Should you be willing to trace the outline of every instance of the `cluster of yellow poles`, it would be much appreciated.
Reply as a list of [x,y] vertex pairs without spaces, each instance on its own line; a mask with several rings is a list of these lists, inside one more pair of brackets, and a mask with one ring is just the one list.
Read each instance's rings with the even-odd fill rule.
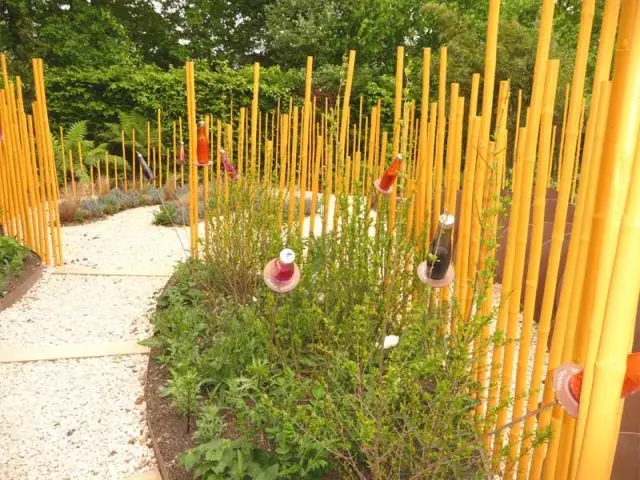
[[[207,117],[213,163],[203,171],[206,183],[210,168],[218,191],[227,200],[231,181],[220,166],[221,149],[237,167],[240,179],[272,185],[292,202],[309,191],[312,199],[311,222],[314,226],[316,205],[324,200],[322,229],[325,233],[338,214],[328,209],[331,196],[350,195],[368,197],[374,193],[373,182],[396,155],[404,155],[403,174],[390,195],[388,230],[394,231],[398,198],[407,202],[408,213],[404,235],[429,239],[442,212],[458,212],[454,289],[441,291],[440,301],[452,303],[449,331],[475,313],[490,315],[496,308],[494,328],[503,333],[506,343],[486,349],[493,326],[486,325],[469,360],[480,389],[471,393],[479,400],[476,415],[480,432],[500,432],[484,437],[493,468],[504,478],[561,479],[608,478],[612,466],[621,416],[620,390],[631,343],[640,288],[639,223],[640,192],[640,0],[606,0],[589,103],[585,102],[585,81],[596,0],[582,1],[580,29],[571,85],[558,86],[560,62],[550,57],[555,0],[543,0],[530,104],[522,106],[522,93],[518,91],[516,129],[509,133],[507,120],[512,92],[508,80],[495,82],[500,0],[490,0],[484,76],[472,75],[469,100],[460,95],[459,84],[447,85],[447,48],[441,48],[437,100],[430,102],[431,51],[424,49],[421,104],[403,99],[404,50],[398,47],[396,89],[391,138],[384,129],[380,102],[366,112],[361,98],[359,108],[351,108],[351,89],[355,67],[355,51],[349,53],[345,89],[335,105],[318,106],[311,94],[313,62],[308,58],[304,104],[264,114],[258,111],[259,65],[255,66],[253,99],[250,114],[242,107],[237,124],[219,122]],[[538,407],[553,402],[552,374],[559,365],[571,361],[585,366],[585,373],[579,419],[572,419],[558,406],[534,415]],[[512,193],[500,298],[493,298],[494,279],[480,276],[495,253],[491,243],[497,239],[499,196],[506,185]],[[550,185],[558,188],[546,277],[539,283],[547,195]],[[189,138],[196,138],[195,82],[192,63],[186,64]],[[197,211],[199,171],[191,168],[192,207],[192,253],[198,253]],[[304,230],[304,204],[301,200],[298,212],[288,208],[287,225]],[[563,284],[558,284],[563,246],[567,234],[571,233]],[[564,96],[563,124],[553,124],[557,99]],[[571,230],[566,232],[569,204],[576,203]],[[550,427],[550,442],[536,442],[536,435]],[[534,319],[536,298],[542,296],[541,314]],[[196,145],[190,145],[189,163],[196,164]],[[482,105],[478,104],[482,79]]]
[[[62,163],[63,191],[66,197],[80,198],[87,195],[101,195],[109,192],[111,188],[118,188],[126,191],[146,188],[152,186],[159,188],[166,185],[185,187],[185,166],[180,153],[183,143],[183,133],[182,118],[172,122],[172,147],[164,147],[162,141],[162,112],[158,109],[156,124],[157,140],[152,137],[152,123],[148,120],[146,128],[146,160],[153,178],[145,177],[142,164],[136,161],[138,151],[135,128],[128,132],[121,130],[121,156],[117,157],[105,152],[103,160],[93,165],[88,165],[89,182],[78,185],[76,172],[87,170],[80,141],[75,145],[66,146],[64,129],[61,127],[59,132]],[[132,160],[129,164],[128,159]]]
[[13,237],[39,255],[44,263],[59,265],[63,263],[61,234],[58,207],[58,187],[52,142],[47,111],[43,75],[43,61],[35,58],[33,62],[35,100],[32,104],[31,115],[26,112],[23,97],[23,87],[19,76],[15,77],[15,82],[9,80],[6,57],[0,54],[0,63],[2,71],[2,88],[0,92],[0,225],[6,234]]
[[[525,106],[518,91],[515,130],[508,132],[509,105],[516,102],[507,79],[495,79],[500,0],[490,0],[484,72],[472,75],[469,99],[463,97],[458,83],[447,84],[447,47],[439,50],[439,83],[435,96],[430,90],[431,50],[424,49],[420,104],[403,98],[405,50],[398,48],[392,132],[385,131],[380,101],[367,112],[362,97],[355,109],[350,102],[357,52],[349,52],[345,86],[335,105],[319,105],[312,93],[313,59],[307,58],[304,104],[278,107],[272,112],[259,111],[260,67],[255,65],[252,103],[235,114],[232,104],[227,122],[196,112],[194,63],[186,64],[188,150],[181,163],[182,119],[173,123],[173,145],[163,146],[161,112],[157,114],[157,144],[147,123],[147,155],[156,186],[185,184],[185,162],[189,182],[191,253],[199,255],[198,200],[208,205],[211,181],[218,198],[228,203],[233,181],[262,183],[278,190],[289,206],[278,220],[304,233],[306,193],[311,196],[310,232],[315,233],[316,206],[323,205],[318,234],[337,227],[339,202],[331,209],[332,198],[343,196],[371,197],[376,194],[373,184],[393,158],[404,156],[403,173],[390,194],[387,229],[397,235],[428,240],[435,231],[441,212],[456,213],[455,282],[452,290],[442,289],[439,302],[453,306],[447,329],[452,332],[475,313],[495,317],[471,347],[470,368],[480,388],[470,393],[479,401],[475,413],[480,433],[500,432],[484,436],[487,454],[500,478],[563,479],[608,478],[612,468],[623,404],[620,391],[633,336],[640,285],[640,141],[640,0],[605,0],[590,101],[586,103],[584,92],[596,0],[584,0],[571,86],[558,85],[560,62],[550,57],[555,0],[543,0],[530,104]],[[62,263],[58,208],[58,187],[43,86],[41,61],[34,60],[36,96],[31,116],[24,112],[20,79],[10,83],[2,56],[3,88],[0,92],[0,221],[5,231],[38,252],[47,262]],[[579,417],[573,420],[558,406],[533,415],[539,406],[553,401],[552,376],[556,367],[569,361],[585,366]],[[482,274],[490,266],[498,233],[500,196],[503,188],[511,189],[511,204],[499,299],[494,297],[494,278]],[[140,167],[122,175],[113,158],[106,156],[104,162],[90,168],[91,194],[113,185],[127,189],[145,185]],[[545,281],[539,282],[548,187],[558,188]],[[197,122],[204,119],[212,158],[208,165],[197,167]],[[78,196],[72,151],[63,145],[64,190]],[[407,210],[404,232],[396,232],[396,212],[401,198]],[[122,159],[135,155],[135,130],[127,152],[127,132],[122,132]],[[558,284],[565,235],[570,234],[564,278],[568,280]],[[562,125],[554,125],[554,111],[561,96],[564,103]],[[487,348],[493,329],[502,333],[507,342]],[[239,173],[236,181],[229,176],[222,152]],[[576,203],[571,230],[566,232],[569,204]],[[549,427],[551,441],[538,443],[535,436]],[[534,318],[537,297],[542,297],[541,314]],[[81,146],[77,146],[78,169],[83,169]],[[67,165],[71,174],[71,185],[67,184]]]

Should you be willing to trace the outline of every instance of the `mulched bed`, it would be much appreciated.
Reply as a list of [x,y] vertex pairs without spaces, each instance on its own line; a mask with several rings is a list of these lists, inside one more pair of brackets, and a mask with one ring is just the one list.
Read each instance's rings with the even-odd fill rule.
[[191,434],[187,432],[187,421],[172,404],[170,398],[160,395],[169,378],[168,368],[154,360],[160,350],[154,347],[150,352],[145,393],[147,406],[147,420],[158,466],[164,480],[192,480],[193,475],[180,466],[178,461],[181,454],[192,446]]
[[25,259],[23,267],[23,273],[19,276],[10,278],[3,288],[4,295],[0,298],[0,312],[8,308],[19,300],[29,291],[32,286],[40,280],[44,268],[39,257],[35,253],[30,253]]

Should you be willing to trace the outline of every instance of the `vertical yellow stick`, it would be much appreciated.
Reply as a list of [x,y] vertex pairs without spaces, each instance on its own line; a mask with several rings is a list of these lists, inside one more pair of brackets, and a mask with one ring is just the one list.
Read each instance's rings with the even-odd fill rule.
[[[529,363],[529,349],[533,336],[534,309],[538,287],[539,270],[542,256],[542,245],[543,239],[548,171],[550,163],[547,159],[550,155],[549,149],[550,145],[549,138],[552,126],[559,67],[559,60],[549,60],[543,96],[543,109],[541,113],[541,131],[539,141],[539,160],[537,164],[533,209],[533,222],[524,300],[524,306],[518,358],[515,392],[515,400],[512,417],[517,418],[524,414],[526,396],[527,376],[530,368]],[[511,449],[510,458],[517,459],[518,445],[521,429],[521,423],[517,423],[511,428],[509,442]],[[521,455],[531,446],[529,435],[533,432],[526,432]],[[510,463],[509,468],[514,468]]]
[[305,198],[307,187],[307,170],[309,139],[309,131],[312,105],[311,100],[313,58],[309,56],[307,58],[305,88],[305,97],[303,109],[303,120],[301,146],[301,166],[299,187],[300,195],[298,218],[299,235],[303,235],[305,203]]
[[[560,176],[560,184],[554,221],[551,251],[549,257],[540,323],[546,322],[546,317],[552,314],[560,257],[563,241],[562,234],[565,228],[571,184],[571,174],[575,157],[577,141],[577,130],[583,95],[584,84],[595,4],[594,0],[585,0],[582,5],[580,28],[567,120],[565,145],[562,154],[562,170]],[[558,365],[561,356],[567,324],[565,315],[559,311],[556,316],[554,335],[549,358],[547,382],[552,382],[550,374]],[[544,476],[554,475],[556,465],[558,440],[561,434],[560,412],[556,409],[551,424],[553,435],[544,464]],[[539,475],[542,468],[543,449],[539,448],[533,453],[532,472]],[[551,411],[547,410],[541,413],[539,419],[539,428],[546,428],[550,422]],[[545,390],[543,401],[552,399],[554,394],[550,384],[545,384]],[[573,274],[569,273],[575,266],[567,263],[566,278],[572,278]],[[571,282],[565,282],[565,287],[571,289]]]
[[[392,152],[392,162],[400,153],[400,143],[401,127],[403,88],[404,62],[404,47],[399,46],[397,50],[395,86],[394,120],[393,129]],[[397,180],[392,189],[387,230],[390,234],[395,229],[396,213],[397,189]]]
[[163,183],[162,158],[163,160],[162,149],[162,133],[161,112],[159,108],[157,111],[157,155],[158,177],[158,182],[157,186],[162,187]]
[[257,138],[258,114],[259,85],[260,83],[260,64],[256,62],[253,67],[253,92],[251,116],[251,175],[254,176],[255,174],[257,151],[256,152]]
[[569,103],[570,93],[570,85],[571,84],[567,83],[565,89],[565,98],[563,114],[563,120],[561,130],[561,137],[560,148],[558,158],[558,162],[556,166],[556,185],[560,185],[560,177],[562,164],[562,160],[564,153],[564,145],[566,136],[567,120],[567,116]]
[[123,167],[124,185],[124,189],[125,193],[128,190],[127,171],[126,153],[125,138],[124,130],[121,130],[121,134],[122,154]]
[[136,180],[136,165],[137,159],[136,150],[137,148],[135,132],[135,128],[133,128],[132,131],[131,157],[132,182],[133,187],[135,191],[137,185]]
[[[177,122],[173,121],[172,126],[172,132],[173,154],[173,183],[174,191],[177,187],[177,136],[176,123]],[[135,167],[134,169],[134,184],[135,182]]]
[[192,61],[188,61],[185,68],[186,80],[187,108],[188,113],[187,118],[187,123],[189,135],[189,152],[188,156],[189,168],[190,213],[190,244],[192,257],[198,258],[198,177],[196,165],[197,158],[196,154],[197,142],[193,140],[197,138],[195,90],[194,65]]
[[63,168],[63,176],[64,188],[65,194],[68,193],[67,177],[66,154],[64,138],[64,132],[62,127],[60,127],[60,135],[61,147],[60,151],[62,160]]
[[435,232],[437,228],[438,218],[441,213],[442,207],[442,193],[443,161],[445,142],[446,114],[445,110],[446,92],[447,47],[441,47],[440,52],[439,89],[438,102],[438,114],[436,139],[435,162],[434,208],[433,210],[431,230]]
[[69,163],[71,179],[72,187],[72,194],[74,199],[77,199],[77,191],[75,177],[75,172],[73,158],[73,153],[71,148],[69,151]]

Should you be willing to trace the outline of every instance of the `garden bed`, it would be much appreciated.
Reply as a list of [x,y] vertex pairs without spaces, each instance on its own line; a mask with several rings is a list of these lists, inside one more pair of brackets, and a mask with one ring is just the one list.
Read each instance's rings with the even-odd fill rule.
[[168,396],[163,396],[161,392],[169,379],[169,371],[167,367],[154,360],[160,352],[160,348],[155,348],[151,350],[147,371],[147,379],[145,391],[147,410],[147,420],[158,467],[164,480],[191,480],[194,476],[178,463],[180,456],[187,450],[192,447],[191,433],[188,429],[187,419],[179,413]]
[[[0,311],[4,310],[12,305],[25,295],[34,284],[41,278],[44,268],[39,257],[34,253],[22,247],[16,247],[13,241],[5,237],[0,237],[0,241],[4,242],[11,242],[11,253],[6,250],[0,252],[3,257],[3,261],[8,260],[0,268]],[[4,248],[0,245],[0,251]],[[8,261],[9,257],[14,260]]]
[[[482,341],[477,335],[491,319],[478,317],[458,326],[455,340],[442,327],[449,314],[435,306],[425,309],[430,293],[413,274],[420,259],[412,255],[417,245],[398,237],[392,243],[383,230],[388,217],[386,204],[381,205],[376,222],[381,229],[370,234],[373,220],[367,215],[366,201],[342,198],[342,230],[315,238],[301,238],[298,228],[283,232],[277,220],[280,202],[272,196],[238,187],[229,205],[211,206],[208,242],[203,260],[189,260],[178,267],[173,278],[158,299],[158,309],[153,319],[154,337],[147,343],[154,348],[147,389],[150,427],[154,435],[159,460],[171,478],[185,479],[181,464],[198,479],[296,479],[487,478],[482,456],[484,443],[477,435],[471,414],[477,402],[471,394],[474,387],[467,344]],[[299,285],[290,293],[278,295],[268,289],[262,279],[263,266],[285,246],[296,250],[302,275]],[[400,204],[398,230],[402,232],[407,206]],[[397,346],[387,347],[387,336],[395,336]],[[225,222],[210,221],[225,211]]]

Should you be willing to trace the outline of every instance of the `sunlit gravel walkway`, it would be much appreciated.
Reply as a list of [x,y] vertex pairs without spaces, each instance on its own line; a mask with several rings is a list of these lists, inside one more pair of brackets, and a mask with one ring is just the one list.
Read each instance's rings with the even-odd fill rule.
[[[143,390],[148,357],[144,354],[123,355],[28,362],[0,362],[0,480],[110,479],[127,480],[140,473],[155,469],[155,463],[147,432]],[[110,344],[114,342],[134,343],[150,334],[148,315],[154,304],[154,296],[168,280],[167,274],[178,261],[184,258],[188,242],[187,230],[153,226],[151,222],[156,206],[131,210],[96,223],[63,228],[65,267],[68,271],[83,269],[82,274],[59,274],[50,269],[22,300],[0,314],[0,361],[4,351],[20,351],[21,347],[67,347],[71,353],[78,344]]]

